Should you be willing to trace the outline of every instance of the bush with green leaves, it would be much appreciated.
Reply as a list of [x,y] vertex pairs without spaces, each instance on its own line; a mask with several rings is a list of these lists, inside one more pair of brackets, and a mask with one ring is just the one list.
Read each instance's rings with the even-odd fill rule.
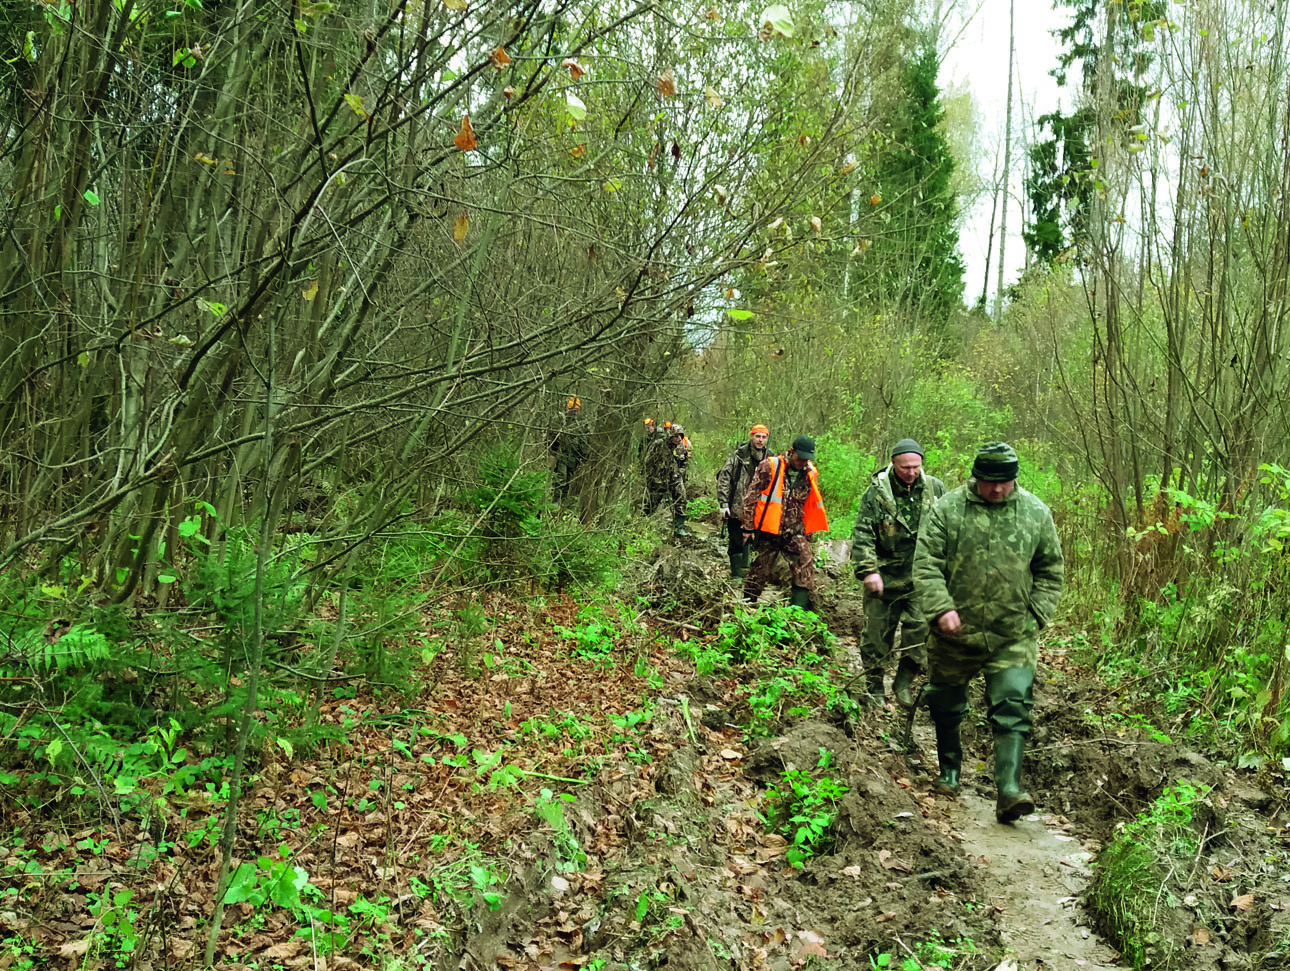
[[620,641],[640,633],[640,629],[625,605],[612,606],[604,603],[594,602],[586,604],[578,610],[576,626],[556,625],[556,633],[570,643],[570,651],[574,656],[601,666],[614,667],[614,652]]
[[560,511],[547,501],[547,477],[545,469],[526,469],[519,464],[518,449],[503,442],[482,455],[478,470],[479,485],[458,497],[468,516],[459,524],[458,550],[471,552],[469,557],[456,553],[461,568],[473,567],[480,580],[497,584],[534,579],[545,589],[587,588],[600,585],[616,571],[618,539],[610,532],[586,528],[573,514]]
[[838,813],[838,801],[850,788],[827,773],[832,761],[832,753],[822,748],[814,771],[787,769],[781,773],[781,784],[771,786],[766,793],[767,812],[766,817],[768,829],[782,835],[789,843],[785,857],[794,868],[801,868],[810,857],[829,852],[834,844],[834,826]]
[[832,654],[837,642],[824,620],[816,614],[791,605],[768,604],[755,611],[738,613],[719,624],[714,648],[724,664],[741,663],[756,663],[789,655],[800,657],[809,654]]

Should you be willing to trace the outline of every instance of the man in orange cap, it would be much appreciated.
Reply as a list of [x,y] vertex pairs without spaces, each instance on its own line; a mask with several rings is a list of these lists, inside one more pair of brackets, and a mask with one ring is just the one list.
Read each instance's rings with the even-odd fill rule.
[[653,417],[645,416],[642,421],[644,436],[639,446],[638,459],[643,464],[651,448],[659,433]]
[[739,521],[743,497],[757,468],[767,456],[768,426],[757,424],[751,428],[748,440],[733,449],[717,475],[717,496],[722,518],[728,528],[728,552],[732,579],[743,579],[749,566],[750,551],[743,539],[743,532]]
[[576,472],[589,453],[589,444],[586,429],[581,417],[581,400],[577,397],[570,397],[567,402],[561,426],[552,437],[550,448],[555,457],[553,480],[553,498],[558,504],[566,499]]

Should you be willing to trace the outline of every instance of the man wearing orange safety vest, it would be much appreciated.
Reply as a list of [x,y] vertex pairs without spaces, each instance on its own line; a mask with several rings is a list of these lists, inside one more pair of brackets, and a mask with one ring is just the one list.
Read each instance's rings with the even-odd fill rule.
[[740,515],[745,542],[756,542],[756,556],[744,579],[743,592],[748,603],[756,603],[770,579],[775,557],[782,554],[790,565],[792,574],[791,604],[808,610],[815,583],[814,556],[809,537],[829,529],[814,463],[815,445],[813,438],[799,434],[785,455],[771,455],[759,465],[745,494]]

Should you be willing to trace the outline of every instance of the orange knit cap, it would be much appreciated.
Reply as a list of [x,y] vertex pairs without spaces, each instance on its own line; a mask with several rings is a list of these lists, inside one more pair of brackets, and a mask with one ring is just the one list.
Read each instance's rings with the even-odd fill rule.
[[769,428],[763,424],[756,424],[750,429],[750,434],[759,434],[757,433],[769,434]]

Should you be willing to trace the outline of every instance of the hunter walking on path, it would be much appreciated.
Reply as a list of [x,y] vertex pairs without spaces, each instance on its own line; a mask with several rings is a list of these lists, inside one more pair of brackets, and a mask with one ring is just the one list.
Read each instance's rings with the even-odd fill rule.
[[748,547],[744,542],[739,520],[743,498],[757,468],[768,456],[766,445],[769,435],[768,427],[758,423],[751,428],[748,441],[737,446],[730,454],[717,475],[717,497],[722,517],[728,528],[728,548],[731,576],[737,579],[743,578],[747,572],[750,555]]
[[895,638],[899,630],[901,654],[892,686],[897,703],[906,708],[913,708],[912,680],[925,668],[928,625],[913,595],[913,562],[920,525],[945,489],[942,481],[923,472],[923,450],[914,439],[902,439],[893,447],[890,464],[873,475],[872,482],[862,497],[854,528],[851,554],[856,576],[864,585],[864,629],[860,648],[870,695],[882,700],[884,668],[895,649]]
[[782,554],[790,564],[792,575],[791,604],[808,610],[815,583],[814,555],[809,537],[829,529],[814,463],[815,443],[811,437],[798,435],[785,455],[770,455],[758,467],[744,496],[740,516],[745,544],[756,540],[756,556],[744,580],[743,593],[747,602],[755,604],[770,579],[775,558]]
[[989,443],[978,451],[968,483],[939,499],[919,534],[914,566],[915,593],[933,630],[928,644],[929,684],[924,697],[935,725],[940,771],[935,790],[948,794],[957,794],[963,758],[959,727],[968,707],[967,683],[980,672],[985,672],[987,712],[995,744],[996,818],[1010,823],[1035,810],[1034,800],[1021,787],[1021,767],[1026,736],[1032,724],[1033,684],[1038,653],[1037,633],[1051,622],[1063,587],[1064,559],[1051,512],[1041,500],[1015,484],[1019,463],[1016,452],[1006,443]]
[[685,527],[687,500],[685,481],[683,476],[681,453],[685,451],[685,432],[680,424],[672,424],[667,427],[667,436],[659,436],[650,447],[646,459],[646,477],[647,495],[643,513],[650,516],[665,499],[672,502],[674,535],[681,537],[690,535]]
[[581,400],[577,397],[569,397],[559,430],[551,437],[550,450],[555,456],[553,483],[553,498],[558,503],[562,503],[568,495],[575,473],[590,452],[586,427],[581,416]]

